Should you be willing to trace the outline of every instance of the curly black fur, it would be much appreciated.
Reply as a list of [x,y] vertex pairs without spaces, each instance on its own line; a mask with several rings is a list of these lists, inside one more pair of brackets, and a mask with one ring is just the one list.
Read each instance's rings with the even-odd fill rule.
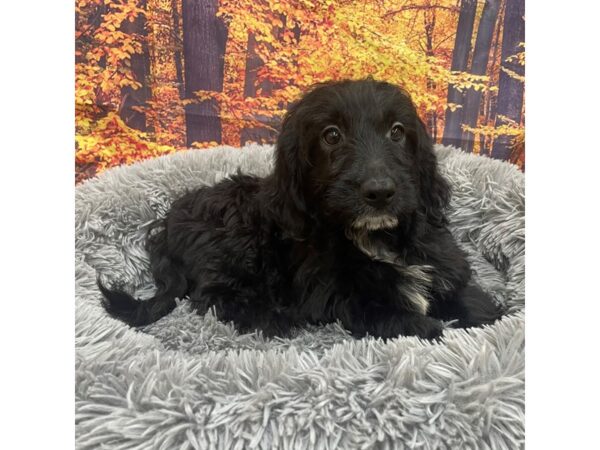
[[439,172],[431,141],[407,93],[391,84],[369,80],[330,83],[317,86],[288,110],[277,143],[274,173],[265,178],[238,174],[212,187],[204,187],[177,200],[155,234],[149,235],[148,246],[152,271],[159,290],[151,300],[139,301],[124,292],[99,286],[106,298],[105,306],[110,314],[136,327],[155,321],[175,308],[175,297],[189,296],[194,309],[203,314],[212,306],[222,321],[233,321],[241,331],[260,329],[267,335],[285,335],[294,327],[309,323],[326,323],[338,320],[356,336],[371,335],[385,337],[412,335],[429,338],[439,337],[443,327],[441,320],[457,319],[458,326],[466,327],[492,323],[501,313],[491,298],[472,282],[469,265],[447,228],[445,212],[450,196],[449,186]]

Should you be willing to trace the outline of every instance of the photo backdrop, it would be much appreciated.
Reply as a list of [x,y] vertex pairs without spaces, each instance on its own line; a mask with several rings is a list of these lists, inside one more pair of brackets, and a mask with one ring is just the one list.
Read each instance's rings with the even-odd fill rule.
[[86,179],[110,167],[189,148],[201,149],[222,144],[239,147],[248,142],[273,143],[285,108],[312,84],[327,80],[372,77],[401,85],[410,92],[435,142],[461,147],[465,151],[511,161],[524,168],[524,0],[146,0],[76,0],[76,183]]

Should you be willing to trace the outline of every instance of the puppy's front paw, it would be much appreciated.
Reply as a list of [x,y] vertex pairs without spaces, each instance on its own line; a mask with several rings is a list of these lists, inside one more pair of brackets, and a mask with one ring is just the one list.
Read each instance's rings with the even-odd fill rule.
[[442,322],[431,317],[415,314],[408,317],[403,320],[404,332],[405,335],[413,335],[425,339],[432,340],[440,338],[442,335],[444,330],[444,326]]
[[432,340],[440,338],[444,330],[444,326],[442,322],[431,317],[415,313],[408,312],[401,315],[393,317],[384,322],[378,323],[372,331],[376,337],[387,338],[395,338],[399,336],[416,336],[425,339]]

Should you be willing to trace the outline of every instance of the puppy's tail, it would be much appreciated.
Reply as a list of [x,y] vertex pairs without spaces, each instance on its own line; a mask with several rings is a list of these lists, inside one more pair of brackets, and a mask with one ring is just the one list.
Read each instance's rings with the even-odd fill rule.
[[176,306],[176,297],[181,298],[187,293],[188,285],[187,281],[181,270],[177,265],[166,253],[166,245],[165,232],[149,239],[148,246],[151,258],[151,266],[158,289],[155,295],[150,299],[141,301],[119,288],[107,288],[97,277],[97,284],[104,297],[103,306],[111,316],[132,326],[143,326],[154,322],[171,312]]
[[128,293],[119,288],[110,289],[103,285],[99,278],[97,278],[97,284],[104,297],[103,305],[106,310],[112,317],[122,321],[131,326],[143,326],[154,322],[171,312],[176,306],[176,297],[182,297],[186,291],[186,286],[179,283],[166,288],[160,289],[155,296],[147,300],[138,300]]

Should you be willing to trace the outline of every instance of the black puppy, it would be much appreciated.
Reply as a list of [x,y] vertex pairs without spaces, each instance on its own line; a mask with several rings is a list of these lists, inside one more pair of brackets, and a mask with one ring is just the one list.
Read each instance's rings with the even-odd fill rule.
[[195,310],[203,314],[212,306],[222,321],[233,321],[241,331],[260,329],[267,335],[285,335],[293,327],[309,323],[326,323],[338,320],[356,336],[370,335],[384,337],[412,334],[429,339],[439,336],[443,328],[441,320],[457,319],[458,326],[466,327],[492,323],[501,315],[497,306],[471,279],[470,267],[446,226],[445,210],[450,198],[449,186],[439,172],[431,141],[407,93],[388,83],[367,80],[330,83],[318,86],[293,105],[285,117],[276,147],[274,172],[265,179],[239,174],[214,186],[202,188],[176,201],[165,219],[158,223],[160,230],[148,237],[152,271],[159,290],[151,300],[139,301],[122,291],[100,287],[106,299],[105,307],[111,315],[133,326],[148,324],[174,310],[176,297],[189,296]]

